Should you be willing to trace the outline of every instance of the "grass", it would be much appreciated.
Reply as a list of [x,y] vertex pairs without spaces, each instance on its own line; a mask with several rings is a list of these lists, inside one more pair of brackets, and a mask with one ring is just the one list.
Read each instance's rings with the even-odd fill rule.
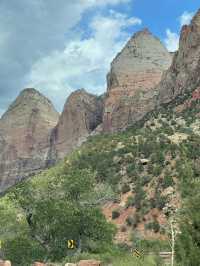
[[[148,256],[143,259],[144,258],[139,258],[129,255],[122,257],[116,257],[112,262],[112,266],[156,266],[156,263],[153,257],[152,256]],[[105,266],[107,266],[106,264]]]

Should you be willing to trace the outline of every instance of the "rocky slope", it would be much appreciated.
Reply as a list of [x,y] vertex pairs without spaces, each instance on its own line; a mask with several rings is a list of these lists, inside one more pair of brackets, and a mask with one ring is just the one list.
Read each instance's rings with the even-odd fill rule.
[[116,131],[125,129],[129,125],[139,120],[148,112],[154,109],[155,103],[153,100],[156,93],[155,86],[160,82],[163,71],[167,70],[171,64],[172,56],[161,43],[158,39],[151,34],[146,28],[142,31],[137,33],[131,38],[123,49],[112,62],[110,72],[107,77],[107,97],[105,103],[105,108],[103,120],[103,125],[104,131]]
[[48,136],[50,132],[55,126],[58,120],[58,114],[49,100],[37,91],[34,89],[25,89],[11,105],[6,113],[4,114],[0,120],[0,193],[9,186],[13,185],[17,181],[28,175],[37,171],[45,167],[48,149]]
[[103,102],[101,97],[97,97],[88,93],[83,89],[77,91],[71,94],[66,103],[60,118],[50,101],[34,89],[25,89],[14,102],[3,116],[0,121],[0,192],[4,191],[7,187],[11,186],[23,178],[39,171],[61,159],[82,143],[89,135],[102,121]]
[[89,135],[102,121],[103,102],[101,97],[97,97],[93,95],[88,93],[83,89],[76,91],[70,95],[66,102],[64,109],[60,117],[57,125],[52,132],[51,139],[49,155],[49,163],[51,164],[55,161],[63,158],[84,141]]
[[192,104],[193,100],[200,99],[200,11],[198,11],[189,26],[184,26],[181,32],[179,51],[174,54],[169,53],[157,38],[156,38],[146,29],[135,34],[113,61],[107,79],[107,95],[103,97],[97,97],[88,93],[82,89],[72,93],[66,102],[60,118],[49,100],[33,89],[24,90],[0,120],[0,178],[1,184],[0,191],[25,176],[54,163],[68,154],[86,140],[89,135],[101,132],[101,122],[104,132],[113,132],[122,130],[142,119],[146,114],[163,105],[175,101],[175,111],[180,112]]
[[177,96],[186,94],[189,92],[196,90],[197,95],[200,90],[200,37],[200,9],[194,17],[190,25],[185,25],[182,29],[180,39],[179,49],[175,55],[171,66],[164,76],[157,89],[158,91],[158,95],[157,104],[168,103],[175,99]]

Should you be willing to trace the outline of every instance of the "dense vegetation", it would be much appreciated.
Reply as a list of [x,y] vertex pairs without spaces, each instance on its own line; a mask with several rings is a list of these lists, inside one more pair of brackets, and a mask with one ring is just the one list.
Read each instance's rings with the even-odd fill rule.
[[[138,223],[144,223],[145,229],[170,238],[167,222],[173,218],[177,224],[176,253],[177,263],[184,266],[198,266],[200,255],[200,216],[199,212],[200,200],[199,186],[200,168],[200,128],[198,116],[200,111],[198,102],[194,102],[191,108],[187,109],[180,114],[164,109],[151,114],[147,120],[121,133],[101,135],[90,137],[84,145],[55,167],[48,170],[39,175],[16,186],[0,199],[0,222],[1,256],[8,258],[13,261],[14,265],[29,265],[35,260],[50,261],[71,261],[84,257],[99,258],[106,262],[112,261],[113,265],[134,265],[138,260],[130,255],[130,249],[124,245],[120,247],[113,244],[113,239],[116,232],[115,226],[107,222],[101,211],[100,206],[108,201],[118,202],[119,196],[131,191],[124,208],[134,207],[137,211],[128,217],[122,230],[131,230],[132,247],[147,251],[171,250],[166,240],[162,243],[158,241],[146,240],[137,229]],[[165,226],[161,225],[155,216],[146,221],[145,217],[154,209],[164,213],[166,221]],[[143,265],[162,265],[158,257],[152,258],[145,256]],[[78,247],[73,251],[67,249],[67,239],[74,239]],[[112,217],[114,222],[120,215],[120,210],[113,210]],[[171,193],[164,193],[168,188],[172,188]],[[181,212],[176,210],[182,205]]]

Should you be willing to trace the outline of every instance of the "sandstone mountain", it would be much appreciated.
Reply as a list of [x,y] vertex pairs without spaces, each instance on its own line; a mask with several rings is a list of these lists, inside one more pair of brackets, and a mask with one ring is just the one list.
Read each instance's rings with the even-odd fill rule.
[[99,97],[89,94],[83,89],[77,91],[71,94],[67,100],[62,113],[60,117],[49,100],[34,89],[27,89],[23,91],[0,120],[0,192],[17,181],[50,165],[63,158],[87,139],[89,135],[100,132],[102,127],[104,132],[114,132],[124,130],[129,126],[142,119],[146,114],[159,107],[174,100],[176,101],[178,96],[183,96],[189,92],[193,92],[193,97],[200,97],[200,11],[198,11],[189,26],[184,26],[181,32],[180,45],[179,51],[174,54],[169,53],[159,40],[155,37],[146,29],[135,34],[112,62],[110,72],[107,77],[107,93],[105,97]]
[[18,181],[51,165],[68,154],[83,142],[98,125],[102,123],[103,102],[102,97],[97,97],[88,93],[83,89],[77,91],[71,94],[66,103],[63,111],[60,117],[49,100],[34,89],[25,89],[9,108],[7,112],[2,117],[0,121],[0,192],[4,191],[7,187],[14,185]]
[[12,185],[27,175],[34,173],[46,166],[46,160],[48,148],[48,136],[50,132],[55,126],[58,120],[58,114],[49,100],[37,91],[34,89],[25,89],[10,106],[7,112],[4,114],[0,120],[0,192],[4,190],[7,187]]
[[157,104],[159,105],[162,103],[168,103],[175,99],[179,95],[183,96],[189,92],[196,90],[196,94],[200,92],[200,30],[200,9],[193,19],[190,25],[185,25],[182,29],[180,38],[179,49],[176,53],[174,57],[173,62],[171,66],[164,76],[157,89],[158,91],[158,99]]
[[101,97],[97,97],[93,95],[88,93],[83,89],[75,91],[71,94],[67,100],[57,125],[54,129],[51,136],[50,150],[49,155],[49,160],[50,164],[59,159],[61,159],[82,143],[98,125],[102,123],[103,101]]
[[152,35],[146,28],[142,31],[137,33],[131,38],[123,49],[112,62],[110,72],[107,77],[107,97],[105,103],[105,108],[103,120],[103,125],[104,131],[116,131],[125,129],[129,125],[141,119],[148,112],[154,109],[155,105],[154,101],[152,101],[156,93],[155,86],[160,82],[163,72],[169,68],[172,60],[172,56],[157,38]]

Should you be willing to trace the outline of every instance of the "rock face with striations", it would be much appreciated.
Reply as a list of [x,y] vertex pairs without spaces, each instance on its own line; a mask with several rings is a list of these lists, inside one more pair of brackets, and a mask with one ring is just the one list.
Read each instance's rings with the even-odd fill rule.
[[148,112],[154,109],[155,105],[154,99],[156,95],[155,87],[160,82],[163,72],[169,68],[172,60],[172,56],[157,38],[152,35],[146,28],[142,31],[137,33],[131,38],[123,49],[112,62],[110,72],[107,77],[107,97],[105,103],[105,107],[103,119],[103,125],[104,131],[117,131],[125,129],[128,126],[141,119]]
[[49,160],[50,164],[51,164],[59,159],[61,159],[68,154],[75,148],[79,146],[90,134],[98,125],[102,123],[103,101],[101,97],[98,97],[88,93],[83,89],[74,92],[70,95],[65,104],[64,109],[60,117],[57,125],[54,129],[51,136],[51,141],[49,155]]
[[46,166],[46,162],[49,145],[49,138],[50,132],[55,126],[58,120],[58,114],[49,100],[37,91],[34,89],[25,89],[11,105],[6,113],[2,117],[0,120],[0,193],[8,187],[30,174],[42,169]]
[[158,105],[164,103],[168,103],[175,99],[179,95],[183,95],[186,93],[196,90],[197,93],[200,92],[200,9],[192,20],[190,25],[186,25],[182,28],[180,40],[179,45],[179,49],[175,55],[171,66],[164,76],[157,89],[158,91]]

